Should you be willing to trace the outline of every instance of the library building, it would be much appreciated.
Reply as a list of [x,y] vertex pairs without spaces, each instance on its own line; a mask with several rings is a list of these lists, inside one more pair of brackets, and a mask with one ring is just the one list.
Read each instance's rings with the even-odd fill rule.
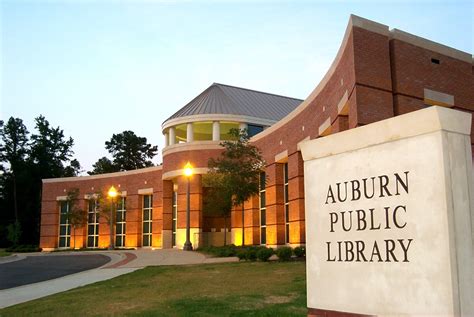
[[[471,53],[464,52],[373,21],[351,15],[338,52],[324,77],[305,100],[282,96],[275,92],[263,92],[217,83],[213,84],[162,123],[161,132],[166,141],[162,152],[162,165],[135,170],[97,175],[49,179],[43,179],[40,247],[45,251],[66,248],[108,248],[111,242],[118,248],[183,248],[186,240],[187,212],[190,218],[190,238],[193,248],[212,245],[223,245],[225,237],[228,244],[263,245],[274,248],[285,246],[305,246],[305,211],[304,170],[300,146],[301,142],[323,137],[435,105],[470,113],[474,113],[474,63]],[[244,203],[241,208],[234,208],[224,224],[224,217],[203,213],[203,200],[207,192],[202,178],[208,171],[208,159],[222,154],[221,142],[229,138],[229,131],[233,128],[246,129],[251,137],[250,142],[260,150],[267,165],[261,171],[259,193]],[[107,217],[100,216],[97,192],[112,189],[115,203],[112,228]],[[71,190],[79,191],[76,206],[84,211],[84,225],[73,227],[67,215],[72,207],[68,194]],[[471,156],[473,147],[473,138],[471,134]],[[396,161],[386,163],[397,165]]]

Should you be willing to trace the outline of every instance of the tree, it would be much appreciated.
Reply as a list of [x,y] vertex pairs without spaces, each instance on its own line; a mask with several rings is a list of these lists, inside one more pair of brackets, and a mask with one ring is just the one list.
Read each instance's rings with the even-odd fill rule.
[[[54,128],[50,126],[49,122],[41,115],[35,119],[38,134],[33,134],[31,138],[32,142],[30,159],[37,167],[41,178],[48,178],[70,176],[75,176],[79,170],[80,166],[78,161],[71,159],[74,153],[72,149],[75,141],[70,137],[66,140],[63,130],[58,127]],[[70,162],[69,166],[65,165]]]
[[220,173],[215,170],[211,170],[207,175],[203,175],[203,185],[205,192],[203,202],[203,212],[208,215],[213,215],[223,217],[224,221],[224,245],[227,245],[227,219],[231,213],[232,205],[232,195],[231,186],[226,185],[229,180],[230,182],[230,177],[226,177],[225,175]]
[[147,142],[147,138],[137,136],[133,131],[125,131],[118,134],[113,134],[111,140],[105,142],[106,148],[113,157],[113,163],[118,169],[120,171],[132,170],[146,167],[153,166],[151,159],[157,154],[158,150],[157,146],[153,146]]
[[[224,193],[224,197],[218,199],[230,200],[230,204],[235,207],[242,206],[244,202],[259,192],[260,177],[260,173],[265,165],[265,163],[258,148],[250,144],[247,130],[231,129],[229,133],[231,137],[231,140],[219,143],[225,148],[220,157],[216,159],[212,158],[208,162],[208,166],[210,170],[209,177],[216,175],[215,182],[220,190]],[[244,228],[244,211],[242,207],[242,245],[245,245]],[[228,203],[224,204],[216,200],[215,204],[222,204],[225,209]],[[231,212],[223,210],[227,215]],[[210,199],[214,196],[220,196],[211,194]]]
[[94,175],[108,173],[117,172],[120,170],[119,169],[111,160],[106,157],[102,157],[94,164],[93,165],[93,170],[88,172],[89,175]]
[[6,125],[5,126],[3,121],[0,121],[0,136],[1,140],[0,149],[0,162],[9,164],[11,176],[13,183],[13,197],[14,207],[15,223],[14,228],[19,228],[18,204],[17,197],[17,183],[16,181],[18,172],[24,163],[25,157],[29,151],[28,144],[28,130],[21,119],[10,117]]
[[68,222],[71,226],[73,231],[73,249],[75,249],[75,233],[76,229],[84,226],[87,222],[87,216],[86,211],[78,206],[79,200],[79,188],[72,188],[67,193],[67,201],[69,205],[69,209],[67,215]]

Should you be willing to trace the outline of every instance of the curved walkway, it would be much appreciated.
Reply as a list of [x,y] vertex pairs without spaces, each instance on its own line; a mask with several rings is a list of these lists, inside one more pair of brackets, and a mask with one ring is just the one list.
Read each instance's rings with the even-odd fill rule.
[[170,265],[202,264],[209,263],[231,262],[238,261],[236,257],[228,258],[209,258],[199,253],[171,249],[159,250],[125,250],[82,252],[66,252],[58,254],[56,253],[51,254],[39,253],[11,256],[6,259],[0,260],[0,271],[7,263],[10,265],[21,263],[24,258],[36,257],[39,258],[49,257],[72,256],[77,257],[87,255],[98,255],[110,258],[110,261],[100,267],[36,283],[0,290],[0,308],[6,307],[65,291],[78,287],[97,282],[109,279],[125,274],[130,273],[136,270],[147,266]]

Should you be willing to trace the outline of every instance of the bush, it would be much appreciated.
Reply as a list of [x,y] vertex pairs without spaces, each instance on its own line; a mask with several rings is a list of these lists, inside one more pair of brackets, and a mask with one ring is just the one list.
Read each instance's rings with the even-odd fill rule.
[[262,248],[258,250],[256,256],[257,254],[257,257],[260,261],[267,262],[269,258],[274,254],[273,249],[269,248]]
[[257,248],[255,247],[248,247],[246,251],[246,260],[252,261],[256,261],[257,257]]
[[289,261],[291,258],[292,253],[292,249],[289,247],[281,247],[276,250],[276,254],[278,257],[280,261]]
[[226,246],[222,246],[218,247],[214,246],[201,247],[196,250],[197,251],[210,254],[215,256],[218,257],[229,257],[236,256],[238,250],[236,246],[234,245],[228,245]]
[[37,246],[33,245],[17,245],[19,246],[15,246],[7,248],[6,251],[9,252],[21,253],[22,252],[40,252],[42,249]]
[[245,249],[241,249],[237,251],[237,256],[239,259],[240,260],[246,260],[247,258],[247,250]]
[[297,257],[302,258],[300,257],[305,257],[305,247],[304,247],[298,246],[300,247],[295,247],[293,251],[294,255]]

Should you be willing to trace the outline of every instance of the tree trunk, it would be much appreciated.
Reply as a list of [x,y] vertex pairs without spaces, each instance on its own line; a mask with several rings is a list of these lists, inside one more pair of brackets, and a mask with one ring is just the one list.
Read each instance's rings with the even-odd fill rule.
[[13,171],[12,177],[13,175],[13,190],[14,208],[15,222],[19,222],[18,215],[17,197],[17,193],[16,176],[14,172]]
[[244,207],[242,203],[242,246],[245,246],[245,238],[244,223]]

